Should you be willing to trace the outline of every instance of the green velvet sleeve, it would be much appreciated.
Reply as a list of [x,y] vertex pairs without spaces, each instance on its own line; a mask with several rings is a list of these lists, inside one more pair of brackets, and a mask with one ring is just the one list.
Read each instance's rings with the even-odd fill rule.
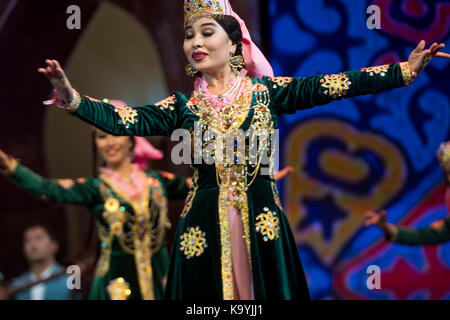
[[440,229],[436,230],[430,227],[422,228],[418,229],[407,227],[398,227],[398,232],[396,236],[392,241],[398,243],[410,245],[426,245],[437,244],[445,242],[450,240],[450,218],[445,218],[445,226]]
[[48,179],[42,177],[26,167],[19,164],[14,173],[9,176],[10,179],[22,189],[33,195],[52,202],[62,204],[77,204],[84,205],[88,207],[94,205],[99,196],[99,191],[93,179],[84,179],[77,181],[69,179],[62,180]]
[[401,87],[410,84],[413,80],[411,68],[407,62],[403,62],[355,70],[329,75],[317,75],[304,78],[277,77],[275,78],[262,78],[267,83],[272,107],[278,115],[284,113],[291,114],[299,110],[310,108],[314,106],[327,104],[335,100],[380,92],[386,90]]
[[85,96],[81,96],[81,102],[73,114],[82,120],[98,128],[103,131],[113,135],[122,136],[128,135],[135,136],[170,136],[173,130],[177,128],[179,119],[178,112],[178,103],[181,93],[177,93],[160,102],[140,107],[119,107],[107,103],[106,100],[102,101]]
[[168,194],[168,198],[173,199],[185,199],[189,191],[189,187],[186,181],[186,178],[181,176],[177,176],[171,173],[164,172],[159,170],[160,177],[161,176],[166,188]]

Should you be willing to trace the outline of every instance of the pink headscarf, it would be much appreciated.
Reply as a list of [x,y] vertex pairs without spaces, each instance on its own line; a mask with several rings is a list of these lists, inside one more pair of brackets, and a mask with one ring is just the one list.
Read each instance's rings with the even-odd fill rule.
[[139,168],[144,170],[148,168],[147,160],[151,159],[154,160],[159,160],[163,158],[163,153],[159,150],[154,147],[146,138],[142,137],[134,137],[136,143],[134,149],[133,156],[133,163],[138,164]]
[[260,50],[252,40],[249,32],[244,21],[234,12],[228,0],[224,0],[223,3],[225,10],[225,14],[233,16],[240,24],[243,36],[242,42],[244,59],[246,64],[246,68],[248,72],[249,76],[254,77],[262,78],[263,76],[274,77],[273,69],[270,64],[266,58]]
[[243,36],[242,43],[243,54],[249,76],[261,78],[264,76],[272,77],[274,76],[272,67],[260,50],[254,43],[252,40],[249,32],[244,21],[234,12],[228,0],[185,0],[185,20],[187,15],[190,18],[197,16],[205,16],[208,12],[211,14],[221,14],[233,16],[240,24]]

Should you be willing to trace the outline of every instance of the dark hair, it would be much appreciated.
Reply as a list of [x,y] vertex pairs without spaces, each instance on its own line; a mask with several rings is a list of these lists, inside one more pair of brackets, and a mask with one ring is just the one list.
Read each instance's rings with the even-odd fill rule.
[[[213,15],[212,17],[225,31],[232,42],[234,44],[237,46],[234,54],[235,56],[239,55],[243,55],[242,42],[243,37],[241,28],[239,23],[233,16],[227,15]],[[201,76],[202,74],[201,72],[197,72],[195,76]],[[245,67],[245,61],[244,63],[244,69]]]
[[214,16],[214,18],[219,25],[225,30],[233,44],[236,44],[237,46],[235,53],[235,55],[241,55],[243,54],[242,49],[242,39],[243,37],[241,28],[239,22],[232,16],[226,15],[222,15],[224,16]]
[[45,225],[39,222],[31,222],[27,224],[23,232],[24,235],[29,229],[36,228],[40,228],[44,230],[52,241],[57,241],[57,240],[54,234],[47,225]]

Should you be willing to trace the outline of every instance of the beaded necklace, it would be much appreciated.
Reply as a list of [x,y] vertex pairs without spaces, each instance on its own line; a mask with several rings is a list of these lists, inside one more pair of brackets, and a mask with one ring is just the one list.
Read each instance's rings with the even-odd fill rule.
[[145,183],[144,179],[137,165],[133,164],[133,171],[131,175],[128,179],[122,178],[118,173],[113,170],[109,168],[104,167],[100,168],[100,172],[106,176],[113,181],[115,185],[121,189],[121,191],[129,197],[135,199],[139,199],[142,195],[144,189]]

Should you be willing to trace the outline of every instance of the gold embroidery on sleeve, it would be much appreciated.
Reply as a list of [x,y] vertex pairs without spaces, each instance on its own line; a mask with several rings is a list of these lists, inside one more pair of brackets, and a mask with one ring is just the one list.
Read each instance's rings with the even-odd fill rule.
[[344,73],[338,73],[340,74],[326,75],[320,80],[321,86],[328,89],[324,91],[324,94],[334,98],[345,96],[350,88],[351,82],[348,76]]
[[371,67],[361,69],[361,72],[365,72],[369,73],[370,76],[378,75],[385,76],[389,68],[389,65],[388,64],[384,65]]
[[[273,78],[268,79],[273,82],[279,86],[282,87],[287,87],[287,84],[291,83],[293,80],[293,78],[291,77],[277,77]],[[275,84],[274,87],[275,88],[276,88]]]
[[114,111],[118,113],[118,114],[121,119],[118,120],[118,123],[125,126],[128,129],[130,126],[130,124],[134,124],[138,122],[137,115],[138,117],[138,115],[137,111],[132,108],[127,106],[123,107],[115,106],[115,107]]
[[172,111],[175,110],[174,106],[172,106],[176,103],[176,99],[175,95],[173,95],[155,104],[155,106],[159,107],[161,110],[168,109]]

